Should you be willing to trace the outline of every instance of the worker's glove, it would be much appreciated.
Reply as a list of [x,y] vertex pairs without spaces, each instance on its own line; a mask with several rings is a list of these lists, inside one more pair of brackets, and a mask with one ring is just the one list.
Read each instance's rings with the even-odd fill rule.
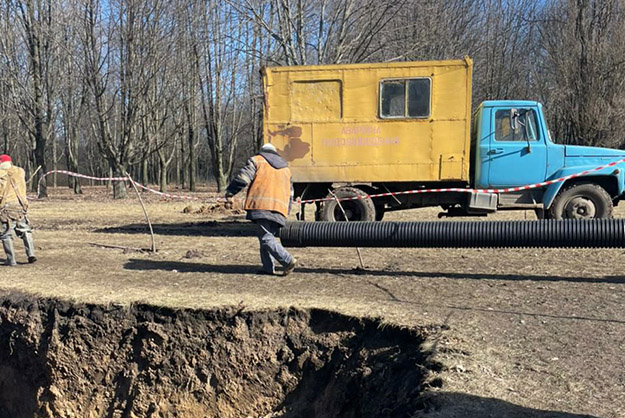
[[227,192],[225,194],[225,201],[224,205],[225,209],[232,209],[234,205],[234,202],[233,195]]

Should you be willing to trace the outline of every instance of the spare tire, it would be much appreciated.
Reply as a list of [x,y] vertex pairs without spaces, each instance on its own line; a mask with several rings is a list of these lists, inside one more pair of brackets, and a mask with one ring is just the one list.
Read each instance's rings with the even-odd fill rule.
[[[355,187],[341,187],[332,192],[340,201],[340,206],[335,199],[323,202],[319,215],[319,220],[332,222],[339,221],[376,221],[376,212],[374,204],[371,198],[369,198],[365,192]],[[359,197],[358,199],[348,200],[341,200],[340,199]],[[330,193],[327,198],[334,198]]]

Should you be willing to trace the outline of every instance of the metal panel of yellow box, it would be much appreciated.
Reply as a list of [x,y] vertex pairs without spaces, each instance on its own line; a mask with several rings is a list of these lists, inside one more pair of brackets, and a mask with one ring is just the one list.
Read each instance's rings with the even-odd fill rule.
[[[274,144],[291,167],[295,182],[368,182],[468,180],[469,172],[472,60],[460,60],[379,64],[364,64],[286,67],[268,67],[263,70],[265,97],[264,120],[264,140]],[[380,85],[384,80],[404,79],[427,78],[431,80],[430,104],[429,116],[421,118],[380,118]]]

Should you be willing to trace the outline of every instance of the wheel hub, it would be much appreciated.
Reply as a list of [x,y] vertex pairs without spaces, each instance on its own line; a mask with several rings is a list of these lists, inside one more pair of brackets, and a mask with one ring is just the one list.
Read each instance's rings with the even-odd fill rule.
[[356,208],[355,208],[350,205],[343,204],[342,210],[337,204],[335,211],[335,219],[343,221],[351,221],[358,220],[358,216],[359,214]]
[[596,213],[596,209],[595,205],[593,201],[587,198],[583,197],[573,197],[569,202],[566,207],[566,212],[567,218],[574,219],[590,219],[594,218]]

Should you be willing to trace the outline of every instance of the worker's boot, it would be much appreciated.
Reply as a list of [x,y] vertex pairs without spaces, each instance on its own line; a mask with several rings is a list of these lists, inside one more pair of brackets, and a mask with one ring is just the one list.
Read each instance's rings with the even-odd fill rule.
[[15,266],[16,264],[13,243],[12,239],[2,240],[4,250],[6,257],[5,266]]
[[31,232],[28,232],[23,234],[22,238],[25,248],[26,254],[28,258],[28,263],[33,263],[37,261],[37,259],[35,255],[35,248],[34,243]]

